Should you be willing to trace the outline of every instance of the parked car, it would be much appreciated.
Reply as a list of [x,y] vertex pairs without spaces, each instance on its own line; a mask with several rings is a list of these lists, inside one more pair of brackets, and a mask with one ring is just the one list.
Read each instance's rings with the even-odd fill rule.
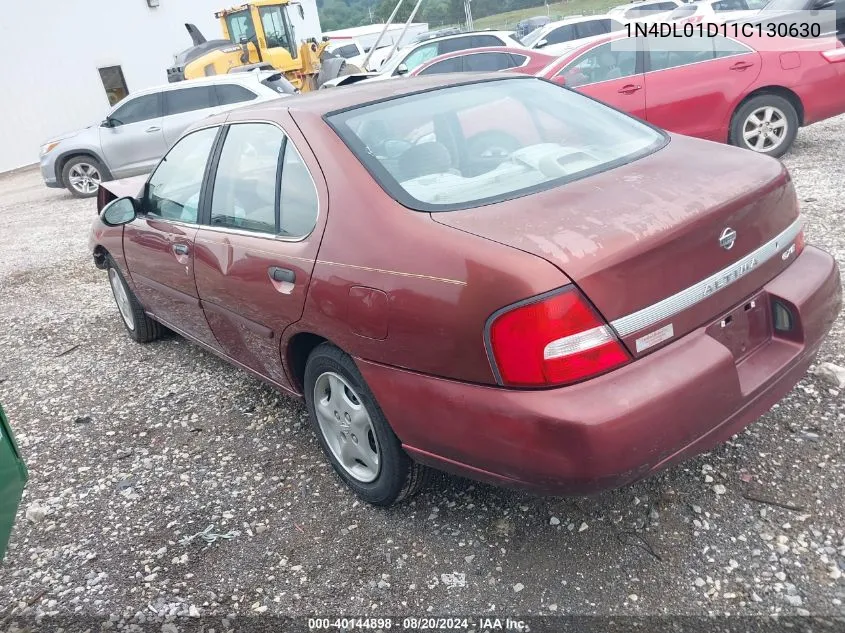
[[365,85],[246,107],[202,122],[184,135],[147,179],[104,184],[91,234],[90,253],[108,276],[123,324],[134,341],[152,341],[163,325],[305,402],[320,445],[339,476],[370,504],[389,505],[417,490],[430,466],[476,478],[556,494],[583,493],[626,484],[724,441],[770,408],[804,375],[841,307],[841,282],[834,258],[804,242],[798,203],[788,172],[780,162],[727,146],[671,135],[581,94],[526,75],[427,76]]
[[517,23],[515,34],[516,38],[522,41],[524,37],[525,37],[536,30],[548,24],[551,20],[549,16],[535,16],[523,20]]
[[2,406],[0,406],[0,562],[4,557],[18,508],[28,476],[27,470],[21,456]]
[[759,23],[765,25],[796,25],[797,29],[802,29],[804,24],[812,24],[818,22],[822,36],[835,36],[841,41],[845,42],[845,0],[771,0],[758,15],[742,21],[752,23]]
[[[573,88],[670,131],[734,145],[772,156],[782,156],[794,142],[798,128],[845,112],[845,49],[833,38],[828,39],[829,51],[819,52],[820,40],[785,38],[774,47],[769,39],[734,39],[722,37],[660,38],[652,37],[641,39],[612,36],[572,50],[539,73],[543,77]],[[644,50],[639,56],[637,46]]]
[[440,55],[453,52],[485,47],[499,47],[524,48],[522,44],[515,39],[509,31],[478,31],[476,32],[466,32],[434,38],[410,45],[397,51],[383,63],[378,73],[364,73],[347,75],[325,82],[320,89],[349,85],[363,81],[384,80],[393,77],[407,75],[424,63]]
[[55,137],[43,144],[40,151],[41,174],[47,187],[67,188],[73,196],[82,198],[95,196],[101,181],[147,173],[154,167],[174,141],[193,123],[208,116],[251,101],[263,101],[293,94],[297,90],[277,71],[259,71],[235,73],[158,86],[131,94],[112,108],[101,122],[73,132]]
[[538,51],[521,48],[495,47],[486,47],[450,53],[437,57],[416,68],[409,76],[462,72],[489,72],[507,70],[517,70],[525,74],[535,74],[553,62],[556,58]]
[[670,12],[686,4],[681,0],[644,0],[646,1],[634,2],[620,5],[613,8],[608,11],[608,15],[620,21],[658,21],[666,18]]
[[622,22],[607,16],[578,16],[551,23],[533,32],[521,40],[523,45],[531,49],[541,49],[545,53],[551,55],[558,55],[572,47],[574,42],[581,40],[590,40],[598,36],[603,36],[615,31],[621,31],[624,27]]
[[769,0],[701,0],[686,4],[674,10],[665,17],[669,21],[678,21],[696,23],[704,21],[717,22],[739,21],[757,15],[762,8],[767,4]]

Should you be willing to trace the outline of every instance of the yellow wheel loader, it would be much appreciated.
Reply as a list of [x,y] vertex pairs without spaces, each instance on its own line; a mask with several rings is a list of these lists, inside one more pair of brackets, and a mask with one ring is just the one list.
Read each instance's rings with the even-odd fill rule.
[[319,28],[315,2],[307,4],[316,15],[306,15],[305,3],[292,0],[256,0],[245,4],[217,12],[215,16],[220,20],[224,39],[207,41],[194,24],[185,24],[193,42],[193,46],[177,55],[173,66],[167,69],[168,82],[174,82],[206,76],[261,68],[278,70],[298,89],[303,92],[315,89],[325,81],[355,70],[347,67],[344,60],[325,51],[328,41],[324,37],[320,42],[314,37],[298,40],[295,30],[296,26],[305,24],[309,20]]

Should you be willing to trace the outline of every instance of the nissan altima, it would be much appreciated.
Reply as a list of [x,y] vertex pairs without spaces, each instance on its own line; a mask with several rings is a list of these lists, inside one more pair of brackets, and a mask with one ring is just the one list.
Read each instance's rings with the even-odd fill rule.
[[391,505],[419,489],[431,467],[478,479],[553,494],[579,494],[625,485],[721,443],[767,411],[802,378],[841,307],[839,268],[831,256],[804,242],[803,223],[789,172],[773,158],[664,131],[542,78],[499,74],[385,81],[259,104],[207,119],[184,134],[146,180],[107,182],[101,189],[90,244],[95,264],[106,271],[125,329],[136,342],[152,342],[166,327],[304,402],[327,460],[352,490],[372,504]]

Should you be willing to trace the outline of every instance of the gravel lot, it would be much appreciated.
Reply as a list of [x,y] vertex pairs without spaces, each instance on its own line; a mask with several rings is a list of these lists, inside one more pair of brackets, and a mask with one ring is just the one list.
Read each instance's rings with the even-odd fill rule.
[[[305,421],[304,407],[174,335],[149,346],[137,346],[124,333],[104,273],[95,269],[85,247],[94,204],[42,186],[38,172],[27,171],[0,177],[0,396],[18,436],[31,476],[6,560],[0,565],[0,629],[58,615],[71,630],[83,615],[116,628],[155,624],[154,630],[174,631],[199,617],[218,632],[242,622],[268,622],[269,615],[535,615],[760,614],[845,616],[845,399],[820,376],[810,375],[766,416],[722,448],[632,487],[584,499],[541,498],[442,476],[412,502],[387,511],[358,503],[333,474]],[[808,239],[845,262],[845,116],[803,130],[787,159],[809,224]],[[840,317],[818,360],[845,365],[845,320]],[[236,537],[211,544],[179,542],[213,524],[217,533],[240,532]]]

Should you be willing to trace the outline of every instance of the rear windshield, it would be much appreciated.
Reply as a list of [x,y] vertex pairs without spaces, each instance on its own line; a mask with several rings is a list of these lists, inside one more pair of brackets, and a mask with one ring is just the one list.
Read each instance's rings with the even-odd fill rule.
[[546,189],[633,161],[662,147],[667,141],[666,135],[629,116],[582,95],[543,80],[510,78],[447,87],[366,105],[327,115],[327,120],[384,189],[406,207],[423,211],[445,211],[475,207]]

